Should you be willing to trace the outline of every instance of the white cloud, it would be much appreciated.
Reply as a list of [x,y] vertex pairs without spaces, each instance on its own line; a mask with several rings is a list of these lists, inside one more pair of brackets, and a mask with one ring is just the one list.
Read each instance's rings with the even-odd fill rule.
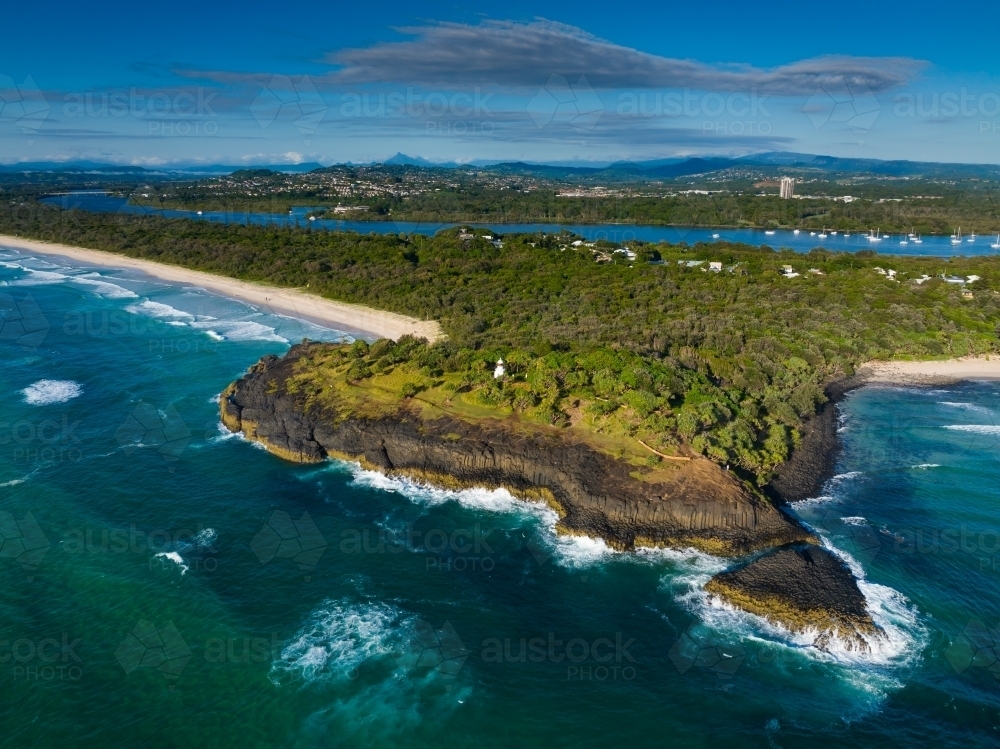
[[367,47],[342,50],[329,55],[327,60],[342,67],[331,77],[334,83],[402,83],[430,86],[475,86],[540,87],[553,75],[585,77],[593,87],[601,89],[640,88],[688,88],[706,90],[743,91],[755,88],[774,94],[809,95],[830,78],[862,82],[875,93],[905,85],[925,66],[913,58],[829,56],[799,61],[767,70],[743,64],[720,66],[653,55],[606,41],[575,27],[543,20],[529,23],[490,20],[479,25],[444,23],[399,29],[415,39],[399,42],[383,42]]

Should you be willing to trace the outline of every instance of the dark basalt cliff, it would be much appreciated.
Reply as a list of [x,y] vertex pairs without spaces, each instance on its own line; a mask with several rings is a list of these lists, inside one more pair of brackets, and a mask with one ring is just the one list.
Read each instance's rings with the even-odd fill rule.
[[779,467],[766,489],[769,495],[779,502],[788,503],[818,496],[827,480],[833,476],[841,448],[837,432],[838,426],[838,404],[853,390],[866,384],[869,378],[865,372],[858,372],[850,377],[844,377],[828,383],[823,390],[827,400],[800,428],[801,440],[787,461]]
[[[366,467],[454,488],[478,486],[503,487],[520,497],[547,502],[559,515],[558,531],[601,538],[617,549],[628,550],[640,546],[694,547],[719,556],[738,556],[789,544],[813,543],[816,539],[795,520],[712,461],[696,457],[657,480],[636,477],[635,468],[569,436],[568,429],[553,434],[492,418],[472,422],[447,415],[429,419],[402,403],[394,411],[374,417],[353,416],[349,404],[341,409],[313,405],[288,382],[311,343],[293,347],[284,357],[267,356],[223,393],[219,403],[223,422],[231,431],[239,431],[288,461],[317,462],[331,457],[359,460]],[[794,585],[781,570],[774,585]],[[858,590],[848,570],[840,583]]]

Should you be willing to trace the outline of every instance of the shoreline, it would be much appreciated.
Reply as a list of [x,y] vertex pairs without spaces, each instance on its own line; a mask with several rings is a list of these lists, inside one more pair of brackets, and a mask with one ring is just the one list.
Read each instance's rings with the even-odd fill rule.
[[837,405],[851,392],[867,385],[879,386],[930,387],[977,380],[1000,380],[1000,354],[989,357],[966,357],[944,360],[916,361],[870,361],[857,366],[854,375],[830,382],[823,388],[828,400],[803,424],[801,442],[766,487],[768,494],[781,503],[786,504],[818,496],[826,482],[833,476],[842,446],[837,430]]
[[879,361],[867,362],[858,366],[854,377],[863,381],[857,387],[863,384],[880,384],[926,386],[952,383],[970,380],[1000,380],[1000,355],[981,357],[963,357],[945,360],[919,361]]
[[358,331],[379,337],[397,339],[404,335],[412,335],[434,341],[446,337],[437,321],[423,321],[361,305],[335,301],[298,289],[269,286],[149,260],[135,258],[115,253],[4,235],[0,235],[0,247],[45,255],[56,255],[99,267],[133,270],[170,282],[188,284],[265,309],[273,313],[302,319],[347,333]]

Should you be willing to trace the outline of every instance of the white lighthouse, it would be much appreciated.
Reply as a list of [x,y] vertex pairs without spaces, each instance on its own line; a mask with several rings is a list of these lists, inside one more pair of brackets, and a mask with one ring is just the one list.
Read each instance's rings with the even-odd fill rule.
[[498,358],[494,371],[494,378],[498,379],[505,375],[505,367],[502,358]]

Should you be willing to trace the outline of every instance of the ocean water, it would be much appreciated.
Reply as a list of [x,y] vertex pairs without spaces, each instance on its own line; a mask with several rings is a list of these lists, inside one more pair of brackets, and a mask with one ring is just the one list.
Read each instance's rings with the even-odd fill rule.
[[[524,223],[499,224],[477,223],[475,226],[502,234],[569,231],[592,241],[601,239],[616,242],[641,241],[695,244],[699,242],[738,242],[754,246],[764,245],[804,252],[821,247],[832,251],[847,252],[874,250],[881,254],[919,256],[953,257],[998,254],[992,245],[1000,242],[1000,236],[967,237],[954,246],[949,236],[924,236],[918,243],[903,235],[877,234],[882,238],[871,242],[867,232],[834,233],[820,239],[818,230],[780,230],[768,231],[761,229],[615,224],[580,224]],[[400,233],[433,235],[443,229],[459,225],[445,222],[381,221],[355,221],[335,219],[309,220],[310,207],[297,207],[287,214],[237,211],[195,211],[153,208],[128,204],[127,199],[94,193],[70,193],[41,199],[45,203],[62,208],[121,214],[150,215],[225,223],[289,226],[322,230],[385,234]]]
[[865,388],[842,403],[843,463],[822,494],[793,509],[855,568],[874,615],[886,633],[865,655],[835,647],[827,653],[756,618],[708,602],[699,588],[725,562],[690,550],[618,554],[597,541],[556,537],[552,512],[497,491],[447,492],[382,477],[350,464],[291,465],[219,429],[216,395],[249,365],[303,337],[337,339],[342,335],[209,294],[130,274],[0,250],[0,663],[2,746],[54,747],[73,742],[107,746],[317,747],[702,746],[797,747],[983,746],[997,743],[1000,723],[1000,458],[1000,385],[982,382],[940,389]]

